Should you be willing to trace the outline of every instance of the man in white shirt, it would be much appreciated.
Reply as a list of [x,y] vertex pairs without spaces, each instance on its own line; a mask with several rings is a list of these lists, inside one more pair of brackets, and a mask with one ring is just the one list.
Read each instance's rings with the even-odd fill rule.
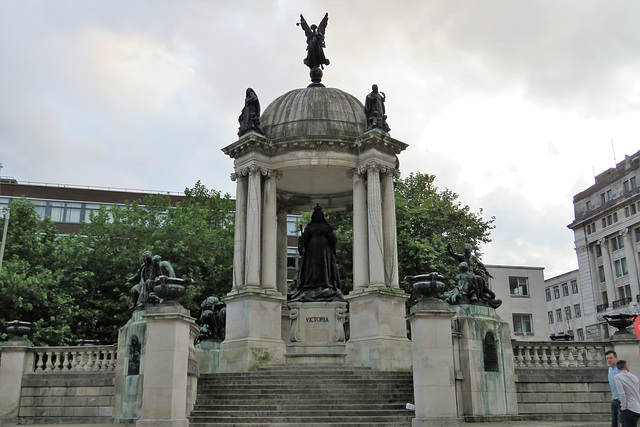
[[620,401],[623,427],[637,427],[640,416],[640,379],[635,375],[630,373],[628,363],[624,360],[620,360],[616,363],[619,373],[614,378]]
[[616,352],[612,350],[608,350],[605,354],[606,361],[609,366],[608,375],[608,379],[612,393],[611,410],[611,427],[617,427],[621,424],[622,418],[620,411],[620,401],[614,378],[620,372],[616,366],[618,360]]

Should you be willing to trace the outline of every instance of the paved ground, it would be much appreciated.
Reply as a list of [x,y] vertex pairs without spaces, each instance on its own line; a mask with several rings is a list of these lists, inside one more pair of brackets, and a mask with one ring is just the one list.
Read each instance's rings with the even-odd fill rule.
[[[610,427],[610,422],[583,422],[569,421],[565,422],[533,421],[519,421],[517,422],[482,423],[465,423],[470,427],[490,427],[494,426],[505,427],[578,427],[584,426],[597,427]],[[83,425],[77,424],[65,425],[61,424],[47,425],[33,425],[33,427],[80,427]],[[92,424],[86,427],[114,427],[116,426],[125,427],[125,424]],[[3,427],[25,427],[22,425],[3,425]]]

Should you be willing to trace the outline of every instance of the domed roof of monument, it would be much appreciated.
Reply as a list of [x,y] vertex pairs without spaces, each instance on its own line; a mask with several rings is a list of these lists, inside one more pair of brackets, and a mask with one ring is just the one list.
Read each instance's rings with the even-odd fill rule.
[[292,90],[274,100],[264,111],[261,117],[261,126],[267,136],[272,139],[314,136],[329,136],[355,138],[361,135],[365,130],[366,119],[363,104],[353,96],[339,89],[312,85],[307,88]]

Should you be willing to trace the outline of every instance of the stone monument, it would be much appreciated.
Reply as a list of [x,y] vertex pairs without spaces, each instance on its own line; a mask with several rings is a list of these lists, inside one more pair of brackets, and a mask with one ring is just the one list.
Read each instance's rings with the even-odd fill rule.
[[405,303],[409,296],[399,288],[395,215],[394,177],[398,175],[398,156],[408,145],[390,137],[387,129],[375,126],[368,131],[364,105],[353,96],[339,89],[325,87],[320,80],[322,69],[329,62],[324,55],[324,41],[328,19],[327,15],[317,27],[308,26],[302,17],[300,23],[307,37],[307,56],[305,63],[311,70],[311,84],[305,88],[293,90],[279,97],[267,106],[260,118],[260,127],[264,134],[252,129],[222,150],[234,160],[233,180],[237,182],[233,289],[224,299],[227,305],[227,336],[221,345],[220,366],[222,371],[244,371],[262,364],[284,362],[285,346],[281,333],[281,308],[286,301],[287,245],[287,212],[310,211],[318,204],[326,210],[353,209],[353,272],[354,290],[344,298],[349,302],[350,338],[346,345],[348,362],[387,370],[410,368],[410,343],[406,336]]

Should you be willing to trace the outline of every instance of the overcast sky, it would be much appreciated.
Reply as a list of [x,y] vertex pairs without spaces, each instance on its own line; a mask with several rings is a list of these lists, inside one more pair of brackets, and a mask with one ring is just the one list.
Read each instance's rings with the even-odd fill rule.
[[317,23],[329,12],[325,54],[332,62],[325,70],[323,82],[363,99],[375,82],[387,96],[387,114],[392,136],[410,145],[399,157],[403,177],[414,171],[435,174],[437,186],[459,193],[461,202],[496,218],[493,242],[482,247],[484,263],[545,267],[546,279],[577,267],[572,231],[565,226],[573,220],[572,196],[593,184],[595,176],[640,149],[640,3],[628,1],[551,0],[519,1],[315,1],[93,0],[89,1],[0,0],[0,159],[3,175],[26,181],[182,192],[200,179],[208,187],[235,195],[235,184],[228,179],[234,164],[220,149],[237,140],[238,119],[247,86],[255,89],[264,108],[280,94],[309,84],[303,31],[295,25],[301,12],[309,23]]

